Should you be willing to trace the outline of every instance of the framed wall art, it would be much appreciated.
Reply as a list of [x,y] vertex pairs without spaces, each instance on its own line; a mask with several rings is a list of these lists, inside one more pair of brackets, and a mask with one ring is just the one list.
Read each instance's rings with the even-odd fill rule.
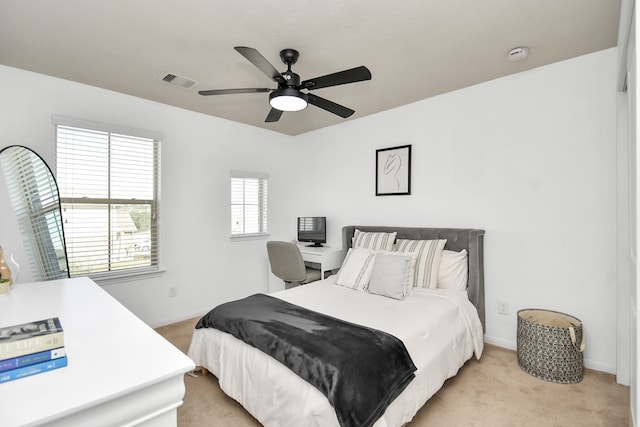
[[405,145],[376,150],[376,196],[393,195],[411,195],[411,145]]

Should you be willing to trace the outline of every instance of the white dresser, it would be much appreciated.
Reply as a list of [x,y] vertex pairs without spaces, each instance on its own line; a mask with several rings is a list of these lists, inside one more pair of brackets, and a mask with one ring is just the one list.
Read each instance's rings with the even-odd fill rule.
[[183,374],[195,368],[192,360],[139,319],[105,291],[87,277],[16,285],[8,296],[0,297],[0,327],[58,316],[63,328],[68,363],[67,367],[0,384],[0,427],[37,425],[58,426],[177,426],[177,407],[181,405],[185,391]]

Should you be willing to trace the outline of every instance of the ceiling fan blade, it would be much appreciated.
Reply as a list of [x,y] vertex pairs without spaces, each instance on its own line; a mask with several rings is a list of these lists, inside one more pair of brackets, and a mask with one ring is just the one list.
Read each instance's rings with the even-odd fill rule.
[[269,92],[273,89],[263,88],[238,88],[236,89],[228,89],[206,90],[198,91],[199,94],[204,96],[215,95],[237,94],[252,93],[260,93]]
[[311,104],[344,118],[350,117],[355,111],[343,106],[328,100],[312,94],[307,94],[308,102]]
[[285,83],[285,80],[278,70],[261,55],[256,49],[248,47],[238,46],[233,48],[242,55],[261,71],[270,78],[279,83]]
[[283,111],[275,109],[276,108],[271,108],[271,109],[265,120],[265,122],[276,122],[279,120],[283,113]]
[[311,90],[363,81],[372,79],[371,72],[364,66],[354,68],[303,81],[300,85],[300,88],[305,88]]

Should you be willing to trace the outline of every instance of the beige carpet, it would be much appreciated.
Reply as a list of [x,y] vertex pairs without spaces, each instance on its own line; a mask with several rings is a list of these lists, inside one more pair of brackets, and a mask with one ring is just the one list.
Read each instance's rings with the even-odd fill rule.
[[[490,426],[534,426],[538,427],[553,426],[629,426],[629,388],[616,383],[613,375],[585,369],[583,382],[571,385],[561,385],[537,379],[518,368],[516,352],[487,344],[484,353],[480,361],[473,359],[462,368],[457,376],[447,381],[441,390],[432,397],[407,426],[413,427]],[[185,375],[186,392],[183,405],[178,409],[178,427],[224,426],[242,427],[261,425],[236,402],[224,394],[219,387],[217,379],[212,375],[193,377]],[[192,319],[156,329],[163,336],[184,352],[188,349],[193,329],[198,319]]]

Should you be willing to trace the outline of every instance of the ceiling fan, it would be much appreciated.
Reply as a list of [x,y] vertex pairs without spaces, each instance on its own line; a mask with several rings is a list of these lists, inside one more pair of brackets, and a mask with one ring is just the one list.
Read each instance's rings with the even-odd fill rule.
[[270,92],[269,101],[272,107],[264,122],[277,122],[285,111],[298,111],[306,108],[308,103],[344,118],[351,116],[355,111],[308,92],[302,92],[303,89],[311,90],[363,81],[371,79],[371,72],[364,66],[358,67],[306,80],[300,82],[300,76],[291,70],[291,66],[296,63],[300,53],[293,49],[285,49],[280,52],[281,59],[287,66],[287,71],[281,73],[271,64],[254,48],[238,46],[234,48],[236,50],[267,76],[279,84],[277,89],[265,88],[249,88],[205,90],[197,92],[202,96],[216,95]]

